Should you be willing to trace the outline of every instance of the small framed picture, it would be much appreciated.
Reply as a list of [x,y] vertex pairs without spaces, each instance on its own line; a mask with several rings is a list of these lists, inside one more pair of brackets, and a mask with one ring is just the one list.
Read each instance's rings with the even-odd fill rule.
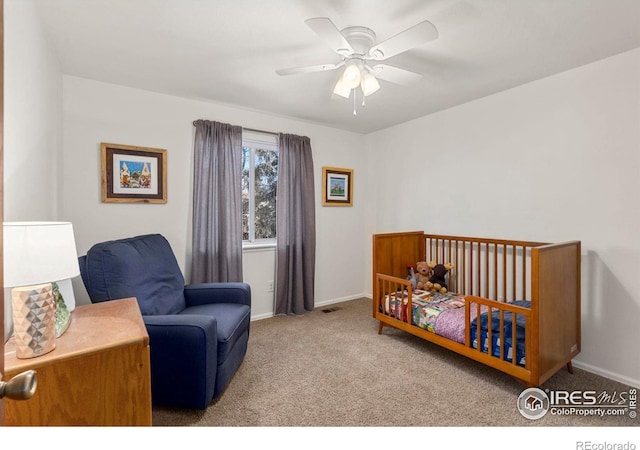
[[127,202],[150,203],[167,203],[167,172],[166,149],[161,149],[105,143],[101,143],[101,163],[102,201],[117,203]]
[[352,206],[353,202],[353,170],[343,168],[323,167],[322,202],[323,206]]

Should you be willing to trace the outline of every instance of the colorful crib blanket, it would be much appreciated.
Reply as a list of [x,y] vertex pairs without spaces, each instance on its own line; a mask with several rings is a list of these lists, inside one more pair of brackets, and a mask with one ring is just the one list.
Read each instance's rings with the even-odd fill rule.
[[[439,293],[414,290],[412,298],[412,324],[426,330],[459,343],[465,344],[465,304],[466,300],[464,296],[453,292]],[[396,292],[386,296],[381,304],[380,309],[393,316],[407,322],[408,293],[404,292]],[[524,317],[518,315],[517,324],[516,362],[521,365],[525,365],[524,344]],[[510,362],[513,356],[511,326],[511,312],[505,313],[504,351],[503,356],[505,360]],[[481,337],[481,350],[488,353],[488,307],[482,304],[480,309]],[[492,342],[493,356],[500,357],[500,340],[498,311],[494,309],[492,315]],[[478,343],[477,334],[477,305],[474,301],[470,305],[471,335],[472,347],[477,348]],[[515,301],[518,306],[530,307],[530,301]]]
[[[465,324],[464,317],[465,311],[464,306],[466,301],[464,296],[453,292],[441,293],[414,290],[412,298],[412,324],[429,331],[460,343],[465,343]],[[384,305],[386,312],[399,318],[406,317],[407,295],[406,291],[402,293],[394,293],[386,297]],[[470,311],[472,320],[476,317],[476,308],[472,307]],[[486,307],[482,306],[481,312],[486,312]],[[402,306],[399,305],[402,299]],[[476,305],[472,302],[471,306]]]

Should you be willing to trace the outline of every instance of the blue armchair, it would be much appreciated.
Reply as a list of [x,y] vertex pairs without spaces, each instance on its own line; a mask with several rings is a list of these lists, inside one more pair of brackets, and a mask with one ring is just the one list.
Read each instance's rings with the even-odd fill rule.
[[79,257],[81,276],[92,303],[136,296],[149,335],[151,359],[152,400],[154,405],[203,409],[222,394],[244,359],[249,339],[251,296],[250,285],[243,283],[209,283],[185,285],[184,278],[168,241],[159,233],[95,244],[84,256]]

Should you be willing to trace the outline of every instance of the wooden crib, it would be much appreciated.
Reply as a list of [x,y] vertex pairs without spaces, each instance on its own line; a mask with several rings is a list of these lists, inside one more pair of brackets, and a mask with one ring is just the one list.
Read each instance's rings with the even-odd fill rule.
[[[581,242],[575,241],[553,244],[534,242],[425,234],[424,232],[381,233],[373,236],[373,317],[379,321],[379,335],[385,326],[395,327],[511,375],[530,387],[539,386],[564,366],[572,373],[571,361],[581,351],[580,328],[580,272]],[[448,290],[464,296],[464,338],[458,342],[415,325],[414,306],[418,302],[407,276],[407,265],[414,265],[419,261],[432,261],[454,264],[454,269],[447,275]],[[524,324],[523,337],[524,364],[518,361],[514,354],[509,360],[505,357],[506,342],[510,340],[515,347],[517,340],[515,323],[507,324],[507,317],[520,320]],[[489,323],[485,330],[487,347],[481,341],[481,320]],[[515,306],[513,300],[529,300],[530,307]]]

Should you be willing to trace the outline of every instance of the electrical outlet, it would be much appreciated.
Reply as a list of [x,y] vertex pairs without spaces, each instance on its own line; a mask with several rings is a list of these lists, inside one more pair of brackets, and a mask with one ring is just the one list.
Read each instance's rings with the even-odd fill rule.
[[267,291],[269,292],[273,292],[274,290],[274,282],[273,280],[269,280],[267,283]]

